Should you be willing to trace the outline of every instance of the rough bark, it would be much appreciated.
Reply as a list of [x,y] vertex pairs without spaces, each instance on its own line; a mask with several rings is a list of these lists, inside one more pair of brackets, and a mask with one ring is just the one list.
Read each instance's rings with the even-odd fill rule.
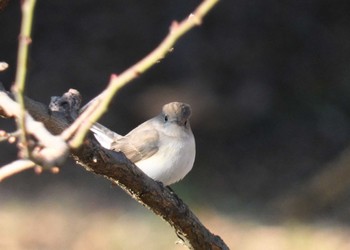
[[[174,229],[179,238],[181,238],[190,249],[229,249],[228,247],[220,237],[211,233],[199,220],[184,202],[169,188],[164,186],[160,183],[154,181],[143,173],[121,153],[115,152],[102,148],[94,139],[91,135],[88,135],[83,144],[77,150],[72,150],[71,154],[78,164],[87,170],[104,177],[116,184],[124,190],[133,198],[146,207],[153,211],[156,215],[160,216],[170,224]],[[70,123],[65,113],[59,112],[51,112],[47,106],[26,97],[26,107],[30,114],[37,120],[43,122],[47,129],[55,134],[61,133]]]

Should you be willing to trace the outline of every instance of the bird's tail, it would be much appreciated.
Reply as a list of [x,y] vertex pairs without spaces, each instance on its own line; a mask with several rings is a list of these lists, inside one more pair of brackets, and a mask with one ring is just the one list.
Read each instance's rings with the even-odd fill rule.
[[123,137],[104,126],[98,123],[95,123],[90,129],[94,134],[94,135],[97,140],[101,145],[101,146],[110,150],[112,142],[115,141],[121,137]]
[[[104,126],[98,123],[95,123],[90,129],[94,134],[94,135],[97,140],[101,145],[101,146],[110,150],[112,142],[123,136],[116,133]],[[84,111],[96,98],[94,98],[85,105],[80,109],[80,113]]]

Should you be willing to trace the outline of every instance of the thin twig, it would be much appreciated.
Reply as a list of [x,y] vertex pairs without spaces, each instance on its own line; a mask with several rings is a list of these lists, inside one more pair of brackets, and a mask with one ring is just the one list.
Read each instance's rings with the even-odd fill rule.
[[36,165],[35,163],[29,160],[17,160],[0,168],[0,182],[6,178],[7,178],[11,176],[27,169],[35,167]]
[[25,115],[25,111],[23,94],[25,86],[25,82],[27,67],[28,48],[31,41],[31,36],[30,38],[33,16],[34,8],[36,0],[24,0],[21,5],[22,11],[22,20],[19,41],[16,77],[15,82],[12,88],[12,91],[14,95],[16,100],[21,107],[21,111],[19,115],[16,120],[17,126],[22,132],[20,136],[20,141],[23,146],[23,153],[24,157],[28,157],[29,155],[26,138]]
[[169,34],[165,38],[155,50],[154,50],[144,58],[118,76],[112,75],[108,84],[108,86],[101,94],[96,97],[97,105],[90,105],[84,112],[91,113],[88,121],[79,118],[76,122],[78,126],[74,123],[74,127],[78,130],[73,129],[66,132],[65,137],[69,139],[74,132],[74,138],[69,142],[71,147],[75,148],[79,146],[92,124],[98,120],[105,112],[110,102],[120,88],[121,88],[147,70],[152,66],[165,57],[165,55],[171,51],[176,41],[193,27],[200,25],[204,17],[214,5],[218,3],[219,0],[204,0],[190,16],[179,23],[175,21],[171,25]]
[[7,69],[9,65],[5,62],[0,62],[0,71],[5,71]]
[[[63,163],[67,157],[69,152],[69,148],[67,144],[63,138],[59,135],[52,135],[45,127],[42,123],[35,120],[25,111],[25,119],[27,131],[28,134],[35,138],[33,147],[33,151],[31,153],[31,160],[35,161],[35,163],[44,167],[49,168],[59,165]],[[13,100],[8,96],[6,92],[0,91],[0,109],[3,110],[3,116],[18,118],[21,108],[18,103]]]
[[1,130],[0,131],[0,142],[4,141],[8,141],[8,142],[12,143],[16,141],[20,134],[20,131],[17,130],[17,131],[10,133],[5,132],[7,131]]

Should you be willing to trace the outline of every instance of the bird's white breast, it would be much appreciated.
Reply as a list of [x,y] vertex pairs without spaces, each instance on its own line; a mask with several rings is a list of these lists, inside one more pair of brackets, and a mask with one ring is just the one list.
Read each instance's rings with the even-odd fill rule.
[[193,135],[186,134],[186,136],[182,138],[174,137],[170,137],[166,135],[162,135],[160,139],[159,151],[147,159],[139,161],[135,163],[142,171],[150,177],[156,180],[164,183],[164,185],[169,185],[178,181],[182,179],[192,168],[195,158],[195,143]]

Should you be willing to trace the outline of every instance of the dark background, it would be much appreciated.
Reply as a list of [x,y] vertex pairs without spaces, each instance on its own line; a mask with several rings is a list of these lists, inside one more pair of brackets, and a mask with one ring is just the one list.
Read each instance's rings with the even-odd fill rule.
[[[313,179],[326,171],[350,168],[342,163],[348,154],[340,154],[349,146],[350,132],[350,1],[288,1],[226,0],[219,3],[205,18],[202,25],[186,34],[176,45],[173,52],[149,71],[122,89],[115,98],[108,112],[102,119],[102,123],[120,133],[126,133],[138,124],[158,113],[163,104],[175,100],[188,102],[193,108],[192,126],[197,142],[197,158],[193,169],[183,181],[173,187],[185,201],[201,206],[209,206],[227,213],[250,213],[260,217],[285,218],[291,210],[304,219],[322,218],[346,221],[350,216],[348,208],[350,187],[345,183],[329,200],[321,201],[323,191],[307,197],[308,205],[302,203]],[[160,1],[73,1],[62,0],[58,1],[38,1],[36,7],[26,90],[27,96],[48,104],[51,96],[60,95],[70,88],[78,89],[86,102],[105,88],[111,73],[120,73],[154,49],[167,34],[172,21],[184,19],[201,2],[192,0]],[[86,172],[71,162],[62,167],[59,176],[48,173],[38,176],[31,171],[17,175],[1,183],[0,194],[3,198],[16,196],[25,199],[34,199],[43,195],[51,189],[74,190],[86,191],[86,196],[97,204],[108,204],[115,200],[128,198],[102,178]],[[11,67],[0,74],[0,80],[8,89],[14,80],[20,19],[19,1],[9,1],[8,6],[0,12],[0,61],[6,61]],[[16,149],[3,142],[0,146],[1,165],[16,159]],[[333,183],[343,182],[332,176],[323,190],[333,189]],[[9,129],[13,122],[0,120],[1,128]],[[289,197],[302,201],[288,203]],[[122,198],[115,198],[116,193]]]

